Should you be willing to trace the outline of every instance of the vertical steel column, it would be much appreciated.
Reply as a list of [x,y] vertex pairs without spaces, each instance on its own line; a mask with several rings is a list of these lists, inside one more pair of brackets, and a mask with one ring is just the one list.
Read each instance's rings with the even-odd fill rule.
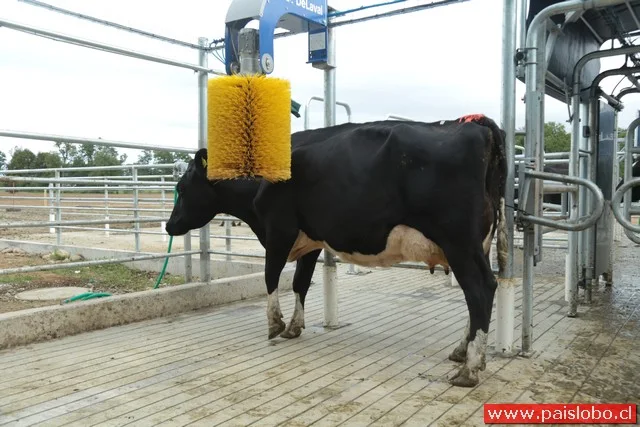
[[134,217],[136,221],[134,224],[135,252],[140,252],[140,223],[138,222],[140,214],[139,209],[139,187],[137,183],[138,179],[138,171],[135,165],[132,169],[132,178],[135,183],[133,193],[133,201]]
[[[565,279],[565,299],[569,304],[568,316],[573,317],[577,315],[578,295],[578,276],[579,272],[578,263],[578,246],[579,241],[578,236],[579,232],[568,231],[568,251],[566,256]],[[578,166],[580,141],[582,140],[581,125],[581,114],[583,107],[580,101],[580,80],[581,74],[574,75],[572,105],[572,122],[571,145],[569,160],[568,176],[578,176],[579,169]],[[578,216],[577,193],[573,192],[569,194],[569,221],[575,221]]]
[[[323,277],[324,299],[324,327],[337,327],[339,323],[338,316],[337,273],[337,267],[332,253],[325,249],[324,254]],[[334,29],[328,27],[327,56],[327,67],[324,71],[324,127],[334,126],[336,122],[336,97],[335,40]]]
[[[578,284],[586,280],[585,274],[586,249],[586,237],[587,231],[583,230],[578,233],[578,255],[577,262]],[[588,178],[588,165],[590,158],[588,152],[588,148],[589,138],[585,138],[584,134],[580,139],[578,163],[579,178]],[[579,204],[578,209],[578,216],[581,217],[585,216],[587,212],[587,193],[589,192],[585,186],[579,186],[578,195]],[[589,103],[585,103],[583,112],[584,122],[589,126],[593,125],[588,110]],[[589,127],[592,133],[596,131],[596,127]]]
[[[185,282],[188,283],[192,281],[193,268],[192,263],[192,255],[185,255],[184,262],[184,270]],[[184,251],[186,252],[191,251],[192,247],[191,234],[191,230],[184,235]]]
[[529,2],[528,0],[518,0],[518,8],[517,15],[519,26],[519,48],[523,50],[526,46],[526,37],[527,31],[526,27],[527,11],[527,6]]
[[[62,222],[61,192],[61,184],[60,182],[61,174],[60,170],[56,170],[54,175],[56,180],[59,181],[55,184],[56,190],[56,211],[55,215],[56,222]],[[62,239],[61,235],[62,233],[62,229],[60,226],[56,226],[56,245],[62,245]]]
[[498,287],[496,293],[496,353],[508,355],[512,353],[515,309],[515,291],[513,277],[513,249],[514,227],[514,213],[513,209],[514,197],[515,113],[515,65],[514,58],[517,34],[516,19],[517,12],[515,2],[511,0],[503,0],[502,90],[501,113],[502,127],[506,134],[507,175],[505,193],[507,241],[507,264],[498,281]]
[[[48,204],[50,208],[49,211],[49,221],[53,223],[56,219],[55,202],[54,189],[53,191],[54,185],[53,183],[49,183],[48,186],[49,187],[48,194]],[[55,233],[55,227],[50,227],[49,230],[50,233],[53,234]]]
[[[231,240],[230,238],[232,234],[231,229],[231,221],[225,221],[225,237],[226,235],[225,244],[225,249],[228,253],[232,251],[232,247]],[[228,254],[227,253],[226,258],[227,262],[232,260],[232,256]]]
[[[207,100],[208,74],[203,71],[198,71],[198,149],[207,148]],[[209,249],[210,247],[210,223],[201,228],[199,233],[200,247],[200,281],[205,282],[209,282],[211,278]],[[208,39],[204,37],[198,38],[198,43],[201,48],[199,51],[199,66],[204,67],[208,67],[208,61],[207,52],[205,49],[208,45]]]
[[[596,182],[596,172],[598,157],[599,123],[598,95],[590,100],[585,117],[589,117],[590,135],[586,142],[586,146],[589,153],[587,158],[585,175],[591,182]],[[592,303],[592,290],[595,271],[595,235],[597,223],[583,232],[584,236],[583,241],[584,258],[583,263],[585,290],[585,299],[587,303]],[[585,214],[593,211],[594,198],[592,192],[585,189]]]
[[[163,214],[162,213],[163,217],[165,215],[164,211],[166,207],[165,205],[166,199],[166,192],[164,186],[165,182],[165,178],[163,176],[159,178],[162,185],[161,194],[161,207]],[[160,232],[163,233],[162,236],[162,240],[165,241],[167,240],[167,235],[168,234],[164,233],[166,226],[166,221],[161,221],[160,228]]]
[[[525,127],[526,131],[525,158],[524,169],[541,170],[539,159],[542,148],[544,135],[542,103],[544,99],[545,52],[545,28],[540,25],[536,26],[532,24],[527,35],[527,61],[525,72],[526,90],[525,100],[526,104],[526,118]],[[526,355],[531,353],[533,321],[533,271],[536,239],[535,228],[534,224],[527,224],[524,229],[523,244],[523,291],[522,314],[522,353]],[[538,215],[539,207],[539,181],[524,176],[519,192],[520,206],[524,205],[526,212],[530,215]]]
[[109,212],[109,199],[108,201],[109,196],[108,185],[106,182],[107,181],[105,178],[104,192],[105,200],[104,204],[105,208],[105,226],[104,224],[105,232],[105,236],[109,236],[110,235],[109,231],[110,227],[109,220],[110,215]]

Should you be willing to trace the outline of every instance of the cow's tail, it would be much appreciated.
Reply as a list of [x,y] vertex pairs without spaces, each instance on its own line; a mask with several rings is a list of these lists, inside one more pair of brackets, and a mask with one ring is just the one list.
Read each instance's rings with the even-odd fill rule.
[[505,133],[497,125],[493,120],[483,115],[475,115],[469,120],[489,128],[490,132],[490,154],[486,179],[486,189],[490,197],[494,214],[494,219],[493,230],[497,231],[497,257],[500,277],[506,269],[507,257],[507,236],[504,193],[505,195],[507,168]]

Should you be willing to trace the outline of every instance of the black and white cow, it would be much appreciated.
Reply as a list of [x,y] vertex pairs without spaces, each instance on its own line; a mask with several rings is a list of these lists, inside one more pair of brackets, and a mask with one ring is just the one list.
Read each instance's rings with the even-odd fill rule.
[[[632,164],[632,179],[640,177],[640,157],[636,157],[634,162]],[[631,188],[631,198],[632,202],[636,202],[640,201],[640,186],[636,186]],[[616,187],[616,192],[625,181],[621,180]]]
[[[366,266],[389,266],[407,260],[451,267],[464,293],[469,313],[469,321],[461,342],[448,358],[465,364],[450,382],[456,386],[475,386],[478,382],[478,372],[485,368],[485,352],[496,283],[487,254],[491,240],[497,230],[499,266],[504,269],[506,238],[504,223],[504,191],[506,172],[504,134],[492,120],[479,114],[455,120],[430,123],[399,121],[384,121],[359,124],[352,123],[294,133],[292,137],[292,178],[286,182],[272,183],[262,180],[241,179],[209,181],[206,176],[207,151],[203,149],[197,152],[177,187],[179,197],[166,227],[167,232],[174,237],[205,225],[219,212],[238,217],[253,230],[266,250],[265,278],[268,295],[268,337],[296,338],[304,327],[304,304],[318,256],[324,248],[346,262]],[[296,300],[295,310],[288,326],[283,322],[278,297],[278,282],[285,263],[296,260],[297,264],[293,284]]]

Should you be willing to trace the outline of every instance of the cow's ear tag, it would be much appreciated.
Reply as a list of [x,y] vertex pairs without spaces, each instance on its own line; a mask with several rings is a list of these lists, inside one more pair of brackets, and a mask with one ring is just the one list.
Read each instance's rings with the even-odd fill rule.
[[207,161],[203,156],[201,159],[203,168],[206,169],[207,167]]

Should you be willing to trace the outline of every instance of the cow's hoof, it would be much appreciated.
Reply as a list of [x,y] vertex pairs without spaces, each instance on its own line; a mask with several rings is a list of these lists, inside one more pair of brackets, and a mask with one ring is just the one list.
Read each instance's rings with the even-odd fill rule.
[[291,326],[291,323],[280,335],[281,337],[290,339],[299,337],[301,335],[303,327],[305,326],[302,327],[298,325]]
[[279,335],[281,332],[285,330],[285,324],[282,320],[278,319],[277,319],[276,323],[270,326],[269,329],[269,334],[267,338],[272,339]]
[[451,378],[449,382],[454,386],[463,387],[475,387],[479,381],[477,372],[471,372],[467,366],[463,366],[458,373]]
[[466,350],[464,349],[460,349],[458,346],[457,348],[453,350],[451,354],[448,356],[449,360],[460,363],[462,363],[466,361]]

